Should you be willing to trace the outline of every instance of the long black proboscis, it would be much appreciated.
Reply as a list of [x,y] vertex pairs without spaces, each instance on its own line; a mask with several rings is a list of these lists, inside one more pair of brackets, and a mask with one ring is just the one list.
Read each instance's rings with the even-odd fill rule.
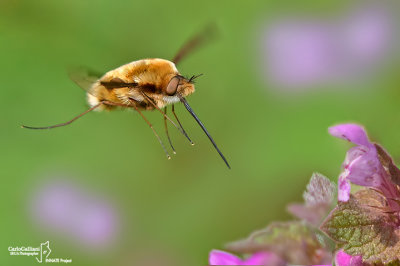
[[208,132],[204,125],[197,116],[189,105],[185,98],[181,96],[180,95],[180,100],[184,105],[188,111],[194,118],[200,126],[207,136],[219,154],[229,169],[231,168],[225,157],[220,150],[211,136]]

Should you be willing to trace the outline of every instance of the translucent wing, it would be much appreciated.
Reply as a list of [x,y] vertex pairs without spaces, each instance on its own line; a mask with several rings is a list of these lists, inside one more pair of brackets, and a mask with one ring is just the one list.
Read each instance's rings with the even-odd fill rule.
[[90,89],[93,84],[97,81],[99,80],[102,75],[97,72],[87,69],[89,68],[79,67],[74,67],[76,68],[72,68],[68,69],[68,74],[71,80],[75,82],[78,86],[87,92],[90,93]]
[[207,25],[203,30],[190,38],[180,49],[172,60],[176,65],[188,55],[196,50],[200,47],[204,45],[208,42],[216,38],[219,34],[218,29],[215,23],[210,23],[212,24]]

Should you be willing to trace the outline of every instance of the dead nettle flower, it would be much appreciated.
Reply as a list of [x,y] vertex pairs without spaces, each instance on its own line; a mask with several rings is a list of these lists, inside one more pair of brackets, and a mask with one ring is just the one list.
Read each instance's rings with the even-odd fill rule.
[[351,85],[352,89],[355,83],[367,80],[378,74],[382,66],[389,65],[389,58],[396,54],[396,47],[399,35],[397,30],[399,10],[396,4],[388,1],[346,1],[352,6],[347,6],[344,13],[321,19],[309,14],[305,16],[292,14],[288,16],[278,14],[264,26],[261,42],[261,54],[263,75],[268,83],[274,83],[273,88],[289,92],[303,92],[312,88],[322,89],[328,85]]
[[300,219],[287,222],[278,222],[270,224],[264,229],[253,232],[248,238],[231,243],[226,246],[229,251],[245,255],[243,260],[236,256],[226,252],[214,250],[210,253],[209,260],[210,265],[266,265],[277,266],[293,264],[310,265],[326,265],[331,263],[333,256],[333,242],[321,233],[318,228],[320,222],[328,213],[333,207],[335,192],[335,185],[330,182],[327,178],[320,174],[313,174],[313,175],[303,195],[305,202],[304,204],[293,204],[289,206],[289,211]]
[[246,259],[242,259],[230,253],[218,250],[212,250],[209,255],[209,264],[212,265],[285,265],[281,260],[281,259],[274,254],[270,252],[260,252],[253,254]]
[[363,264],[361,256],[353,256],[349,255],[342,250],[340,250],[336,253],[335,260],[335,264],[338,266],[365,266],[365,264]]
[[[338,204],[325,220],[320,229],[330,236],[342,250],[337,253],[337,260],[358,262],[361,266],[360,257],[362,261],[362,265],[375,264],[400,263],[400,188],[400,171],[395,165],[390,156],[382,147],[377,144],[370,142],[365,131],[361,126],[354,124],[343,124],[329,128],[331,135],[347,140],[357,145],[348,151],[343,165],[344,169],[339,178]],[[350,193],[350,183],[365,187],[353,194]],[[346,253],[352,257],[346,257]]]
[[[210,265],[288,265],[292,264],[315,265],[330,265],[334,256],[336,265],[341,266],[363,266],[388,264],[400,266],[400,171],[395,165],[389,154],[378,144],[370,142],[365,131],[361,126],[354,124],[343,124],[329,128],[329,133],[335,136],[349,141],[357,145],[348,151],[338,183],[338,203],[318,229],[321,221],[331,210],[335,195],[335,186],[325,177],[319,174],[313,175],[303,195],[305,204],[290,204],[287,209],[300,220],[272,223],[264,229],[254,232],[246,239],[231,243],[226,246],[227,250],[244,255],[245,260],[229,253],[215,250],[210,253]],[[364,187],[353,194],[350,193],[351,183]],[[323,235],[320,230],[326,233],[330,239]],[[335,249],[333,241],[337,244]]]
[[348,201],[350,196],[350,182],[361,186],[374,188],[382,193],[387,199],[392,211],[400,211],[400,207],[399,203],[400,197],[400,192],[398,188],[400,184],[400,170],[394,164],[391,158],[382,147],[369,141],[366,133],[363,127],[355,124],[342,124],[329,128],[329,133],[334,136],[347,140],[357,145],[348,151],[343,165],[344,171],[340,174],[338,184],[339,182],[338,200],[344,202]]
[[64,238],[69,238],[80,246],[89,247],[95,249],[111,248],[119,236],[120,215],[115,205],[105,196],[94,192],[86,188],[80,184],[68,179],[54,179],[39,183],[38,189],[33,189],[33,194],[28,206],[33,220],[43,230],[48,233],[56,234]]

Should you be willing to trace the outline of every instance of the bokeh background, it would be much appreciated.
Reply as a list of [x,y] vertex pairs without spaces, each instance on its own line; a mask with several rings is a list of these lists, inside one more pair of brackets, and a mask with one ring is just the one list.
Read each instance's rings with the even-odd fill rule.
[[[315,170],[336,181],[348,145],[327,135],[327,127],[340,122],[358,122],[366,127],[372,139],[383,144],[394,157],[400,160],[400,109],[398,27],[399,9],[395,2],[371,1],[304,0],[300,1],[179,1],[66,1],[0,0],[1,144],[1,210],[0,265],[37,265],[33,257],[9,256],[8,246],[37,246],[50,240],[51,257],[71,258],[74,265],[206,265],[210,249],[222,249],[225,243],[242,238],[272,221],[291,219],[285,209],[288,202],[299,201],[310,176]],[[201,130],[182,106],[178,105],[177,112],[189,134],[196,143],[193,147],[171,126],[170,131],[177,153],[168,161],[155,137],[139,115],[130,111],[94,112],[66,127],[45,131],[32,131],[20,128],[21,124],[44,126],[66,121],[87,108],[85,93],[68,78],[66,70],[69,66],[87,66],[102,73],[133,60],[151,57],[170,59],[186,40],[211,22],[215,22],[220,32],[219,38],[198,50],[178,66],[183,75],[204,74],[196,83],[197,92],[188,99],[230,162],[232,169],[228,170]],[[156,111],[145,114],[164,138],[162,117]]]

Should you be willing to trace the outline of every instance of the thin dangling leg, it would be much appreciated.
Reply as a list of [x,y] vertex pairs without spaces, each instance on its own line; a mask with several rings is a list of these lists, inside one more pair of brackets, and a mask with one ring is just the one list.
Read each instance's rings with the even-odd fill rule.
[[191,145],[195,145],[195,144],[189,137],[183,127],[175,112],[174,104],[172,104],[172,112],[176,119],[180,127],[184,133],[186,137],[190,140],[191,144]]
[[145,121],[150,127],[152,130],[154,134],[158,140],[164,151],[168,159],[172,159],[171,158],[161,139],[155,130],[152,125],[146,118],[138,108],[134,105],[132,105],[135,109],[142,117]]
[[37,130],[50,129],[65,126],[70,124],[76,120],[90,112],[99,107],[102,103],[103,102],[101,102],[97,104],[84,112],[78,115],[72,119],[66,122],[50,126],[42,127],[34,127],[22,125],[21,127],[24,128]]
[[155,130],[152,125],[146,118],[142,113],[136,106],[135,104],[129,105],[122,104],[120,103],[116,103],[109,101],[102,101],[103,104],[114,106],[119,106],[129,108],[133,107],[142,117],[145,121],[150,127],[158,140],[164,151],[168,159],[172,159],[171,158],[167,150],[166,149],[164,144],[159,136]]
[[153,105],[164,117],[165,118],[169,120],[175,127],[176,128],[187,138],[192,145],[193,145],[193,143],[184,131],[179,127],[163,112],[153,101],[153,100],[148,97],[144,92],[140,91],[140,92],[143,96],[143,97],[147,99],[149,103]]
[[[168,130],[167,121],[166,117],[164,115],[164,121],[165,131],[170,145],[174,154],[176,154],[176,152],[172,144],[169,134]],[[167,108],[166,106],[164,110],[165,114],[167,113]]]

